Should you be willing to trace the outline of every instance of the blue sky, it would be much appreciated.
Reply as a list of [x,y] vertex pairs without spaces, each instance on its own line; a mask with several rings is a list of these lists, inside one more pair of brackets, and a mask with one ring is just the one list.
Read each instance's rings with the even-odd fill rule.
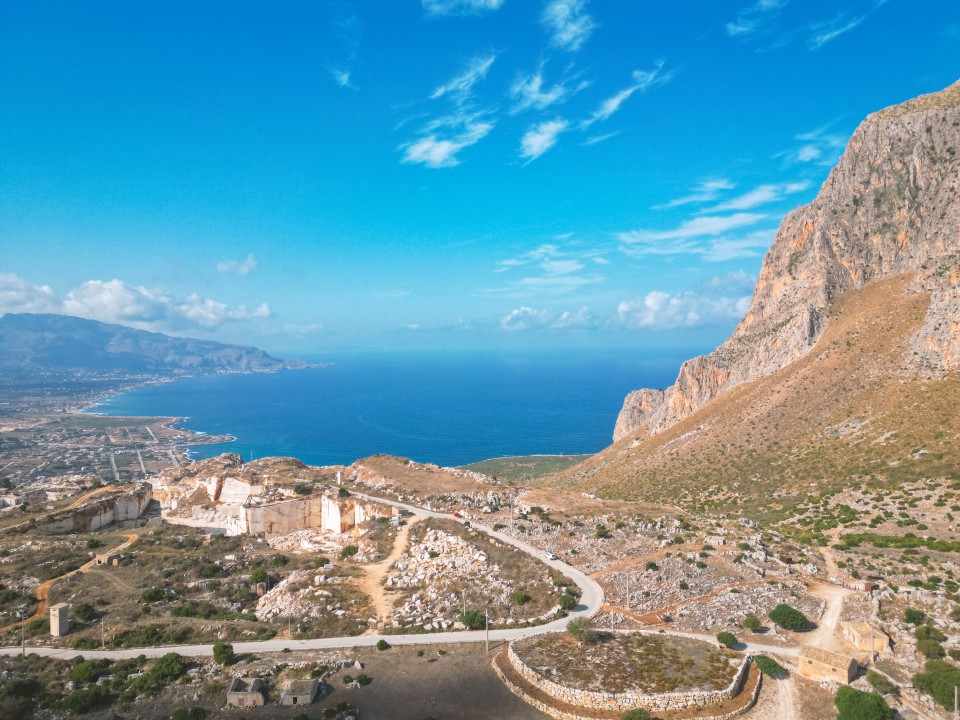
[[784,213],[812,199],[856,126],[870,111],[945,87],[960,78],[960,3],[932,0],[603,2],[596,0],[373,0],[365,2],[37,2],[0,4],[0,312],[62,312],[164,332],[259,345],[276,353],[311,355],[346,349],[579,347],[679,354],[706,351],[725,338],[745,310],[764,254]]

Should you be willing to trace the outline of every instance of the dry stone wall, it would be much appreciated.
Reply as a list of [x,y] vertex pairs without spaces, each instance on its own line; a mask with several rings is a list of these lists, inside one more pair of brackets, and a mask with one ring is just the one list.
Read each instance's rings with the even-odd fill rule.
[[637,707],[642,707],[653,712],[661,712],[706,706],[734,698],[741,690],[749,669],[751,658],[746,656],[729,686],[721,690],[707,691],[696,690],[686,692],[664,693],[659,694],[595,692],[570,688],[548,680],[528,666],[515,652],[511,643],[507,652],[508,659],[520,676],[553,698],[562,702],[585,708],[602,710],[621,711]]

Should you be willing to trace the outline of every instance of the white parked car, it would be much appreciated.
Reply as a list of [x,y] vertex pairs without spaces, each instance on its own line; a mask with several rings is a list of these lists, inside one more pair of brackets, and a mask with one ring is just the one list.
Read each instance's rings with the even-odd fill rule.
[[546,559],[549,560],[554,561],[558,559],[557,555],[554,552],[550,551],[546,551],[545,554]]

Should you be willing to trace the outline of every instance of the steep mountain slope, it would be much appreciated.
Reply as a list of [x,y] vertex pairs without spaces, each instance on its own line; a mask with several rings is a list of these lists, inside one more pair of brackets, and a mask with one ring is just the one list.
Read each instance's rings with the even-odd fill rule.
[[911,289],[931,293],[931,304],[914,341],[913,368],[943,371],[960,366],[960,299],[956,274],[960,259],[960,81],[946,89],[870,115],[855,132],[844,155],[813,202],[785,217],[761,270],[751,307],[729,340],[711,354],[684,362],[675,385],[665,390],[638,390],[628,396],[615,426],[615,441],[638,430],[657,434],[697,410],[723,392],[773,373],[808,353],[825,330],[834,303],[841,294],[875,280],[907,272],[917,273]]
[[286,361],[278,360],[255,348],[221,344],[216,342],[178,338],[70,316],[42,314],[6,314],[0,318],[0,367],[5,373],[30,372],[109,372],[120,371],[133,373],[179,371],[256,370],[270,370],[285,367]]
[[787,215],[766,258],[749,311],[730,339],[713,353],[683,363],[676,385],[663,391],[642,389],[629,395],[617,421],[614,446],[554,479],[552,483],[605,496],[732,508],[761,515],[780,506],[779,498],[834,490],[858,481],[884,485],[915,477],[960,477],[960,245],[960,85],[871,115],[856,131],[844,155],[812,203]]

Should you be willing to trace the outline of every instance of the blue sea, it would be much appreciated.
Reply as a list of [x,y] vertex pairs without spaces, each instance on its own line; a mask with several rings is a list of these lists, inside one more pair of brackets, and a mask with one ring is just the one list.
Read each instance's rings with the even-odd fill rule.
[[597,452],[610,444],[616,416],[628,391],[642,387],[665,387],[675,380],[679,359],[647,359],[622,351],[606,355],[596,352],[562,353],[437,354],[417,353],[351,355],[338,358],[333,366],[264,374],[202,376],[144,388],[109,399],[93,411],[110,415],[144,415],[186,417],[181,427],[206,434],[234,436],[235,442],[190,447],[190,457],[201,459],[232,451],[245,457],[292,456],[313,465],[346,464],[378,452],[454,467],[493,457],[541,454],[583,454]]

